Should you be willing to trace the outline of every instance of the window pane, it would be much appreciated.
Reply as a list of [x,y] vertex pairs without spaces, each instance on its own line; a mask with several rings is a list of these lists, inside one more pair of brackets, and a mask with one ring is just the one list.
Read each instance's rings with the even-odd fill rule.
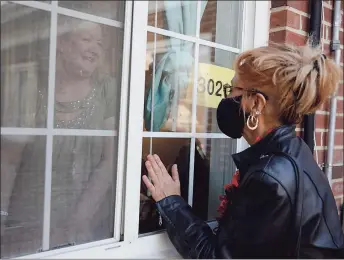
[[[41,128],[46,126],[46,116],[47,96],[41,97],[41,93],[47,91],[48,83],[49,53],[50,13],[48,12],[18,5],[11,3],[7,3],[1,5],[1,127],[27,127],[32,128],[39,127]],[[40,110],[39,114],[35,113]]]
[[[146,55],[147,59],[145,88],[146,90],[144,112],[144,131],[156,131],[191,132],[191,118],[193,78],[194,48],[194,43],[188,42],[174,38],[156,34],[156,50],[154,50],[154,33],[147,33],[147,50]],[[153,70],[154,64],[154,55],[156,55],[155,64],[155,71]],[[153,79],[154,81],[154,93],[153,90]]]
[[37,253],[42,247],[43,220],[42,222],[44,198],[44,191],[45,149],[46,136],[1,136],[1,258],[10,258],[33,253]]
[[[220,203],[219,196],[224,194],[224,185],[230,183],[236,168],[232,160],[231,155],[235,153],[236,141],[227,137],[226,139],[199,139],[195,157],[195,165],[194,170],[195,174],[194,191],[193,203],[197,203],[197,200],[203,196],[203,190],[208,190],[208,197],[203,199],[203,204],[199,204],[198,212],[206,212],[206,220],[214,220],[219,216],[218,207]],[[204,175],[208,176],[208,182],[202,183],[201,176],[197,176],[204,170]],[[201,154],[203,154],[203,160],[207,162],[208,167],[205,170],[199,162],[202,159]]]
[[[184,138],[143,138],[141,175],[148,175],[144,164],[148,154],[158,154],[162,161],[169,171],[172,165],[176,163],[178,164],[178,168],[180,172],[180,176],[182,195],[187,200],[188,183],[189,173],[189,161],[190,143],[190,139]],[[139,233],[146,233],[159,230],[163,227],[159,227],[159,216],[154,202],[141,178],[140,205],[140,216]]]
[[196,15],[197,1],[149,1],[149,11],[148,24],[155,27],[155,15],[153,15],[155,11],[155,2],[157,2],[157,23],[156,27],[168,30],[177,33],[192,36],[196,36]]
[[[213,219],[214,213],[214,195],[218,196],[221,192],[222,184],[218,184],[218,180],[221,176],[222,180],[227,178],[229,168],[225,166],[230,164],[230,154],[229,149],[231,149],[229,139],[212,140],[216,145],[216,154],[211,153],[211,148],[215,145],[212,143],[207,143],[207,140],[196,140],[194,163],[193,205],[192,207],[195,214],[204,220]],[[190,139],[176,138],[143,138],[142,168],[141,175],[146,175],[147,173],[144,163],[148,154],[150,153],[150,148],[152,154],[157,153],[169,171],[173,164],[177,164],[178,168],[181,185],[181,195],[187,202],[189,194],[188,190],[189,185],[190,153],[191,143]],[[155,231],[161,229],[159,225],[159,216],[154,205],[154,202],[147,190],[145,185],[141,180],[140,211],[140,233],[145,233]],[[216,175],[212,181],[213,173]]]
[[214,48],[200,45],[198,81],[197,92],[198,90],[197,99],[197,111],[196,132],[211,132],[220,133],[217,123],[216,116],[217,107],[221,99],[225,97],[223,86],[228,83],[229,85],[234,73],[232,69],[232,64],[237,54]]
[[59,1],[58,4],[61,7],[63,7],[77,11],[94,15],[102,17],[111,19],[122,22],[124,21],[124,11],[125,1]]
[[79,244],[113,237],[113,233],[115,197],[115,188],[117,159],[117,137],[71,136],[55,136],[53,146],[52,186],[51,201],[51,220],[50,245],[51,249],[61,246]]
[[206,40],[233,47],[237,48],[241,48],[242,24],[243,11],[244,1],[202,1],[206,3],[205,9],[202,4],[203,15],[201,16],[200,33],[200,38]]
[[[98,24],[78,19],[65,16],[58,16],[58,32],[56,66],[55,113],[55,128],[62,128],[85,129],[117,129],[120,104],[120,91],[123,42],[123,29]],[[44,97],[48,93],[43,93]]]
[[[156,1],[149,1],[148,4],[148,25],[153,26],[155,26],[155,22],[156,6]],[[163,18],[159,18],[160,21]],[[163,13],[159,12],[160,15]]]

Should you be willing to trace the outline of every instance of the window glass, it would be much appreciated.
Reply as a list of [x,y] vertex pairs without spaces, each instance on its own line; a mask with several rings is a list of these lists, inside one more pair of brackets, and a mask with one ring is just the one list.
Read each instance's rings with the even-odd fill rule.
[[196,19],[197,1],[149,1],[149,9],[148,24],[155,27],[155,17],[154,13],[156,8],[157,22],[156,27],[159,28],[168,30],[175,33],[187,35],[192,36],[196,36]]
[[241,48],[242,26],[242,19],[243,13],[244,1],[202,1],[206,3],[203,13],[201,17],[200,30],[200,38],[209,41],[215,42],[224,45],[230,46],[236,48]]
[[[187,201],[188,191],[189,165],[190,151],[190,139],[186,138],[143,138],[142,159],[142,165],[141,176],[148,174],[145,167],[145,161],[148,154],[158,154],[169,171],[171,170],[171,166],[176,163],[180,173],[182,195]],[[159,216],[151,196],[142,180],[141,181],[140,204],[140,220],[139,233],[145,233],[155,231],[162,228],[159,224]]]
[[[219,196],[224,193],[224,185],[230,182],[235,170],[235,166],[230,155],[235,152],[235,141],[229,138],[207,139],[202,138],[195,141],[194,172],[192,209],[194,213],[205,221],[215,220],[219,216],[218,207],[220,204]],[[189,195],[189,176],[190,162],[191,140],[187,138],[143,138],[142,167],[141,175],[147,175],[147,171],[144,164],[148,154],[158,154],[170,173],[173,164],[177,164],[181,186],[181,195],[187,202]],[[159,224],[159,215],[152,199],[144,183],[141,180],[140,207],[140,233],[145,233],[155,231],[162,228]]]
[[51,206],[51,219],[50,244],[51,248],[63,245],[71,245],[109,238],[113,236],[114,226],[115,197],[116,165],[116,137],[86,136],[55,136],[53,144],[52,181]]
[[191,116],[193,77],[194,44],[189,42],[174,38],[157,34],[148,33],[147,38],[147,45],[146,58],[147,60],[146,71],[144,117],[144,130],[156,132],[160,131],[165,132],[191,132]]
[[236,54],[226,51],[206,46],[200,45],[199,52],[198,80],[197,91],[197,111],[196,115],[197,119],[196,124],[196,132],[205,132],[220,133],[217,123],[216,115],[218,103],[225,97],[224,86],[225,84],[229,84],[234,74],[232,67]]
[[[120,94],[119,88],[121,80],[121,62],[122,52],[123,30],[118,28],[60,15],[58,18],[58,31],[56,57],[55,117],[55,128],[91,129],[114,130],[117,126],[119,108]],[[43,98],[48,93],[42,93]]]
[[49,44],[50,22],[50,13],[45,11],[39,10],[10,3],[7,3],[1,6],[1,127],[25,127],[29,128],[36,127],[46,127],[46,116],[37,117],[35,112],[39,110],[46,113],[47,109],[47,96],[40,98],[40,92],[47,92],[49,70]]
[[122,22],[124,21],[124,11],[125,1],[59,1],[58,4],[59,6],[77,11],[94,15]]
[[[8,258],[110,238],[114,237],[114,222],[117,169],[117,151],[123,53],[124,2],[98,1],[96,6],[94,1],[74,1],[62,2],[58,4],[83,12],[119,20],[113,26],[100,24],[77,18],[58,14],[57,19],[56,55],[56,62],[53,67],[49,67],[50,28],[51,13],[15,3],[1,4],[1,151],[2,156],[1,173],[1,185],[7,187],[1,194],[1,258]],[[48,86],[54,81],[54,100],[48,104]],[[45,181],[51,178],[51,186],[47,188]],[[53,117],[49,117],[48,109],[53,109]],[[53,129],[46,128],[51,121]],[[50,79],[49,75],[55,75],[55,79]],[[50,201],[43,198],[50,195]],[[14,137],[9,133],[16,132]]]
[[[44,211],[42,207],[44,203],[44,190],[45,148],[46,136],[18,136],[2,135],[1,138],[1,258],[9,258],[38,252],[42,246],[42,241],[43,223],[41,220]],[[22,154],[26,154],[26,160],[22,160]],[[36,159],[41,157],[41,161]]]
[[[198,199],[204,197],[203,202],[196,205],[201,208],[197,210],[203,213],[203,218],[210,221],[218,218],[219,216],[218,208],[220,204],[219,196],[224,195],[224,186],[229,183],[231,183],[231,180],[236,168],[231,158],[231,154],[235,153],[235,140],[228,138],[219,138],[205,139],[203,138],[196,141],[198,145],[195,155],[194,173],[195,173],[194,193],[193,202],[195,207]],[[201,160],[205,160],[208,166],[205,170],[200,163]],[[207,175],[207,182],[202,182],[202,176],[199,175],[204,171],[203,175]],[[207,196],[205,196],[203,191],[207,191]]]

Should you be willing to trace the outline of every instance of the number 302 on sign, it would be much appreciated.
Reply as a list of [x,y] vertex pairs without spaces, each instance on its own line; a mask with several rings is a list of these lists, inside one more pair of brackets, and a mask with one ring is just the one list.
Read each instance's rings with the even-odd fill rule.
[[234,76],[234,70],[210,64],[199,63],[197,91],[197,106],[203,106],[211,108],[217,108],[219,103],[225,96],[225,92],[224,85],[229,84],[231,85],[231,81]]

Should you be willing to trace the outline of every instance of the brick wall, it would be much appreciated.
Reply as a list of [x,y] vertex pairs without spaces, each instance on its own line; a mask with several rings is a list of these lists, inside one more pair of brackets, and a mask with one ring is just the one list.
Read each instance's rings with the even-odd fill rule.
[[[270,40],[276,42],[291,42],[300,45],[306,43],[309,27],[309,1],[282,1],[276,0],[271,2],[270,33]],[[343,203],[343,171],[344,173],[343,147],[343,78],[339,84],[336,117],[336,123],[333,173],[332,188],[337,204]],[[320,167],[323,167],[326,158],[329,114],[329,102],[323,106],[321,110],[317,111],[315,119],[316,129],[316,138],[315,157],[318,161]],[[321,37],[321,43],[324,54],[331,57],[330,46],[330,42],[332,38],[332,23],[333,1],[323,1]],[[341,4],[341,27],[340,31],[341,51],[341,66],[343,69],[343,34],[343,1]],[[297,128],[299,135],[302,135],[302,125]]]

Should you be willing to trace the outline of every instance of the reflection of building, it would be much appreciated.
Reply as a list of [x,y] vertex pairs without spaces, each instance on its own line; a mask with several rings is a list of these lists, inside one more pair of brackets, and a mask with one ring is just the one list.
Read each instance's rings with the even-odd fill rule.
[[[140,193],[140,174],[142,157],[152,151],[160,154],[166,164],[174,163],[177,157],[183,155],[186,175],[190,178],[198,175],[193,166],[197,160],[193,154],[204,155],[209,162],[208,182],[209,196],[204,203],[209,219],[214,219],[219,195],[235,170],[230,155],[246,146],[242,140],[233,142],[218,132],[216,121],[216,109],[198,105],[190,94],[188,103],[174,94],[170,116],[161,131],[142,131],[144,114],[142,110],[146,96],[143,90],[149,88],[153,73],[154,54],[158,63],[170,49],[172,44],[177,50],[186,41],[193,60],[202,63],[230,68],[235,57],[241,50],[267,43],[268,39],[279,42],[288,41],[303,44],[308,31],[310,1],[222,1],[202,1],[206,5],[199,19],[199,38],[196,34],[197,15],[193,13],[194,8],[179,21],[178,26],[171,28],[167,20],[167,6],[175,11],[179,10],[182,3],[197,6],[196,1],[146,1],[58,1],[26,1],[16,4],[1,0],[1,135],[14,143],[25,143],[25,137],[34,135],[47,137],[41,153],[47,160],[44,176],[46,175],[45,208],[49,207],[50,199],[49,194],[51,171],[49,164],[53,147],[52,137],[56,135],[101,136],[114,136],[113,130],[63,129],[48,128],[46,122],[39,126],[34,126],[30,116],[34,114],[39,88],[54,91],[54,73],[53,69],[56,38],[54,34],[71,30],[73,26],[60,27],[51,15],[65,16],[94,22],[111,29],[104,30],[105,36],[110,38],[105,45],[107,62],[103,64],[110,71],[118,74],[121,90],[121,123],[119,129],[119,153],[115,152],[110,156],[119,160],[116,187],[115,216],[107,216],[114,224],[114,236],[100,241],[92,241],[79,245],[73,245],[62,242],[58,251],[49,251],[50,215],[49,210],[44,211],[44,228],[35,231],[42,239],[43,254],[36,256],[79,257],[112,258],[131,257],[164,258],[177,256],[164,234],[149,233],[139,237],[139,201]],[[338,204],[343,203],[343,142],[342,133],[343,81],[341,81],[339,91],[333,176],[333,190]],[[326,148],[328,111],[327,107],[316,115],[316,136],[319,165],[324,162]],[[322,44],[327,55],[331,40],[333,1],[323,1]],[[2,141],[1,153],[13,155],[13,161],[19,157],[19,152],[4,146]],[[195,28],[194,33],[183,33],[180,28],[186,25],[185,20]],[[188,75],[189,90],[193,87],[193,68]],[[343,14],[342,10],[341,49],[343,54]],[[45,102],[46,107],[53,108],[53,99]],[[192,191],[200,183],[195,182],[188,185]],[[116,47],[124,42],[124,51]],[[22,254],[27,255],[37,252],[32,250]],[[114,36],[112,29],[120,32]],[[191,145],[199,141],[200,146]],[[202,149],[203,153],[197,153],[197,149]],[[2,185],[11,186],[9,181]],[[27,246],[21,243],[21,250]],[[86,205],[85,212],[91,211]],[[128,8],[124,11],[124,2]],[[178,40],[171,43],[171,39]]]

